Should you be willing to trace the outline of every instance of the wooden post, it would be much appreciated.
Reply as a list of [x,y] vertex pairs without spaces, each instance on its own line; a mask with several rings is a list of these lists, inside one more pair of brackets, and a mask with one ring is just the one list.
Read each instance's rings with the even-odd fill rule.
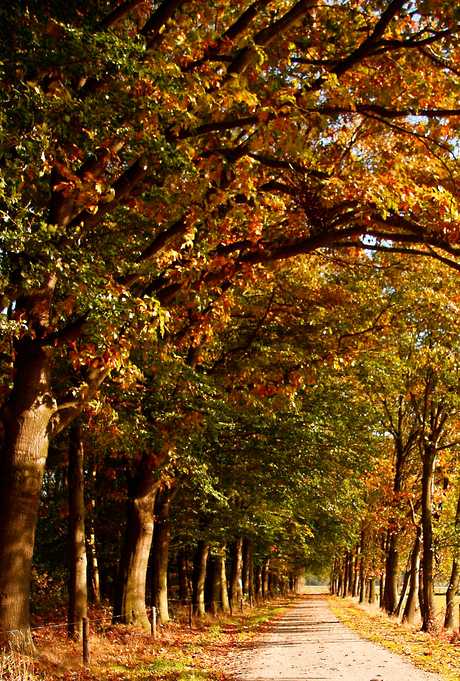
[[83,618],[83,662],[86,666],[90,664],[90,657],[89,636],[89,618]]
[[213,618],[214,617],[216,617],[216,605],[215,601],[212,601],[211,606],[211,610]]
[[254,606],[253,598],[254,597],[250,596],[249,601],[250,609],[252,610]]
[[156,607],[152,606],[152,610],[151,632],[153,640],[156,641],[157,637],[157,620]]
[[240,604],[240,609],[243,614],[244,608],[243,603],[243,599],[241,599]]
[[230,598],[229,607],[230,611],[230,615],[232,618],[233,614],[233,608],[232,601]]
[[189,608],[189,628],[192,629],[193,625],[193,605],[194,604],[190,603]]

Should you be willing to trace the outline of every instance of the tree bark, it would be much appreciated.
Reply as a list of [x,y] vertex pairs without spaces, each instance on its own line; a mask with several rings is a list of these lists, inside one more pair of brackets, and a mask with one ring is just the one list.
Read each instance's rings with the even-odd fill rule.
[[219,612],[222,608],[222,577],[221,560],[219,555],[214,554],[208,557],[208,566],[206,578],[206,588],[205,592],[209,610],[215,614]]
[[353,576],[352,597],[357,597],[358,593],[359,577],[359,545],[357,545],[355,551],[354,569]]
[[50,371],[52,352],[38,342],[27,339],[16,342],[15,383],[8,401],[2,409],[1,418],[5,428],[4,441],[0,462],[0,630],[19,632],[12,637],[8,634],[0,635],[0,639],[7,639],[19,647],[32,645],[29,626],[29,601],[31,568],[41,488],[52,430],[51,422],[56,412],[56,404],[51,394],[50,383]]
[[205,591],[205,583],[209,545],[203,540],[198,542],[196,553],[194,557],[193,584],[193,594],[192,598],[194,611],[197,617],[203,617],[205,614],[205,599],[204,595]]
[[[454,629],[454,598],[458,589],[460,578],[460,565],[458,553],[458,549],[456,546],[453,558],[452,569],[448,587],[446,593],[446,611],[444,625],[445,629]],[[455,534],[457,536],[460,523],[460,495],[457,502],[456,514],[454,524]]]
[[414,622],[416,611],[416,607],[419,594],[419,582],[420,560],[420,555],[422,547],[422,541],[421,537],[422,531],[421,525],[417,525],[416,536],[411,556],[410,576],[409,585],[409,591],[403,614],[403,620],[411,624]]
[[245,538],[243,544],[243,555],[242,578],[242,586],[243,596],[249,599],[249,598],[253,596],[252,589],[252,581],[251,577],[252,571],[252,540]]
[[256,602],[259,603],[261,599],[263,599],[262,576],[262,569],[260,565],[256,565],[254,569],[255,596]]
[[89,529],[87,537],[87,552],[90,593],[92,602],[96,605],[99,605],[101,601],[100,578],[97,554],[97,548],[95,531],[94,526],[94,519],[93,515],[95,510],[95,502],[92,498],[91,505],[92,513],[89,518]]
[[83,635],[83,618],[87,618],[87,564],[85,530],[84,476],[84,454],[81,429],[76,423],[70,430],[69,441],[69,531],[70,557],[69,603],[68,616],[68,635],[75,640],[81,639]]
[[243,539],[240,538],[234,542],[231,547],[231,561],[232,559],[230,578],[230,598],[233,610],[237,608],[243,596],[242,583],[243,555]]
[[114,604],[114,622],[132,623],[146,630],[150,630],[150,625],[145,606],[146,574],[153,534],[154,518],[154,503],[159,485],[158,475],[152,457],[145,455],[138,466],[135,475],[128,480],[127,516],[124,542],[120,562]]
[[375,603],[376,595],[376,579],[377,578],[373,577],[369,580],[369,603],[373,604]]
[[225,546],[224,546],[219,557],[221,573],[221,590],[222,608],[223,612],[229,612],[230,610],[229,596],[228,591],[226,570],[225,557]]
[[264,564],[262,568],[262,597],[265,602],[269,597],[269,574],[270,558]]
[[168,602],[167,598],[168,594],[168,568],[169,548],[171,529],[171,525],[169,521],[169,512],[171,503],[177,491],[177,487],[173,488],[165,488],[158,491],[155,499],[154,510],[154,523],[152,547],[152,601],[156,608],[159,620],[162,624],[166,624],[169,620]]
[[446,611],[444,625],[446,629],[454,629],[454,600],[458,587],[460,579],[460,565],[457,555],[453,559],[452,569],[448,587],[446,593]]
[[185,604],[188,598],[188,573],[187,558],[185,553],[182,549],[178,552],[177,559],[178,580],[179,584],[179,598],[182,604]]
[[390,528],[388,532],[386,568],[385,573],[384,602],[385,608],[388,614],[394,614],[397,608],[398,596],[397,581],[398,583],[399,553],[397,547],[397,536],[395,528]]
[[436,454],[435,449],[430,445],[426,445],[424,449],[423,464],[422,491],[422,517],[423,539],[423,556],[422,560],[423,570],[423,580],[422,584],[423,598],[423,617],[422,630],[427,632],[434,628],[435,622],[434,584],[433,579],[433,536],[432,513],[432,491],[434,479],[434,469]]

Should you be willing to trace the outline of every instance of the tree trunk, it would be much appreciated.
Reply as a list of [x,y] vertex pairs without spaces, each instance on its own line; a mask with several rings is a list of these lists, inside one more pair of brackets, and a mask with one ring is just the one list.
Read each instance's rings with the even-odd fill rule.
[[269,572],[270,558],[264,564],[262,570],[262,597],[265,602],[269,597]]
[[254,569],[255,596],[256,602],[259,603],[261,599],[263,599],[262,575],[262,569],[260,565],[256,565]]
[[397,545],[397,535],[395,529],[390,529],[387,545],[386,574],[384,592],[384,605],[388,614],[394,614],[397,608],[398,596],[397,581],[398,583],[399,555]]
[[83,634],[83,620],[87,615],[87,566],[85,532],[84,474],[83,461],[84,454],[81,429],[77,424],[70,429],[69,445],[69,526],[70,564],[68,626],[68,635],[75,640],[81,639]]
[[192,598],[195,615],[199,617],[203,617],[205,613],[205,599],[204,594],[207,562],[209,549],[209,545],[202,539],[198,544],[194,559],[193,582],[193,596]]
[[178,580],[179,584],[179,598],[182,604],[185,604],[188,598],[188,570],[186,554],[183,550],[178,551],[177,560]]
[[[97,555],[97,548],[95,531],[94,526],[94,516],[96,508],[96,503],[94,497],[91,500],[91,513],[89,517],[89,530],[87,534],[87,554],[89,571],[89,582],[92,604],[99,605],[101,601],[100,579]],[[96,475],[96,471],[94,468],[91,473],[94,482]]]
[[410,576],[408,597],[405,606],[403,616],[403,620],[411,624],[414,622],[416,611],[416,607],[419,594],[419,582],[420,560],[420,555],[422,547],[422,541],[421,536],[422,530],[420,525],[417,527],[416,536],[411,556]]
[[245,539],[243,546],[243,556],[242,579],[242,586],[243,596],[249,599],[252,595],[252,581],[251,577],[252,569],[252,539]]
[[360,551],[361,554],[360,559],[360,579],[359,602],[364,604],[365,598],[365,569],[364,560],[365,538],[365,530],[363,529],[361,530]]
[[448,587],[446,593],[446,611],[444,625],[446,629],[454,629],[454,600],[458,587],[460,579],[460,565],[457,557],[454,557],[453,561],[451,574]]
[[[0,462],[0,630],[20,632],[21,647],[32,644],[29,626],[29,602],[31,567],[40,495],[51,433],[51,421],[56,412],[56,404],[50,393],[50,367],[52,355],[50,350],[43,348],[39,342],[25,339],[16,344],[15,379],[14,386],[7,403],[2,407],[1,418],[5,428],[3,447]],[[5,633],[0,639],[11,639],[11,644],[16,644],[19,636],[10,637]]]
[[231,557],[232,561],[230,579],[230,598],[233,610],[237,608],[243,596],[242,585],[243,552],[242,554],[243,544],[243,539],[240,538],[234,542],[231,547]]
[[[452,569],[448,587],[446,593],[446,610],[444,627],[448,629],[454,629],[454,598],[458,589],[460,578],[460,566],[458,552],[458,548],[456,548],[453,558]],[[460,495],[457,504],[454,528],[455,526],[455,534],[457,537],[460,524]]]
[[352,596],[356,598],[358,594],[359,574],[359,547],[357,544],[356,549],[354,564],[353,582],[352,591]]
[[145,608],[146,574],[153,534],[154,518],[154,503],[159,484],[158,476],[153,460],[145,454],[135,474],[128,482],[127,518],[124,543],[119,568],[114,604],[114,622],[128,623],[132,622],[146,630],[150,630],[150,623]]
[[222,609],[225,613],[230,611],[229,595],[228,592],[225,558],[225,546],[224,546],[219,557],[221,573],[221,591]]
[[206,578],[206,587],[205,591],[208,607],[214,615],[222,609],[222,569],[221,560],[219,555],[212,555],[208,557],[208,566]]
[[432,514],[432,492],[434,476],[435,452],[431,446],[427,445],[424,452],[423,461],[422,494],[422,517],[423,539],[423,556],[422,560],[423,570],[423,580],[422,584],[423,598],[423,617],[422,630],[427,632],[433,629],[435,624],[435,609],[434,594],[433,571],[433,537]]
[[348,591],[348,579],[349,573],[348,568],[349,554],[348,550],[346,550],[344,562],[343,573],[343,580],[342,587],[343,591],[342,596],[344,599],[347,595]]
[[353,592],[353,575],[354,563],[353,550],[352,548],[349,552],[348,567],[348,586],[347,595],[352,596]]
[[408,591],[410,576],[410,569],[407,569],[404,574],[404,578],[402,587],[399,599],[397,608],[395,614],[399,617],[402,611],[404,602]]
[[151,583],[152,593],[152,601],[157,610],[157,615],[159,620],[162,624],[166,624],[169,620],[168,602],[167,598],[168,594],[168,564],[171,527],[169,520],[169,515],[170,505],[177,489],[165,488],[157,492],[154,507],[154,521],[152,548],[152,579]]
[[376,595],[376,579],[377,578],[373,577],[369,580],[369,603],[373,604],[375,603]]

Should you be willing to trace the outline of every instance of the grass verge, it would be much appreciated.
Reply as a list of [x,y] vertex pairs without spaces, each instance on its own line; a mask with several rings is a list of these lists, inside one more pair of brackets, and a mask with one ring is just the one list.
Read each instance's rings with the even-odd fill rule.
[[405,657],[423,670],[439,674],[448,681],[458,681],[460,677],[460,642],[458,632],[454,633],[444,631],[428,634],[420,631],[419,627],[411,627],[402,623],[396,618],[388,617],[376,606],[360,605],[354,600],[350,598],[343,599],[330,596],[331,607],[335,614],[348,626],[355,630],[359,635],[368,640],[378,643],[396,653]]
[[226,678],[229,651],[246,642],[270,626],[271,622],[283,612],[289,601],[285,599],[279,599],[232,616],[225,615],[215,618],[209,615],[201,620],[196,620],[191,630],[186,617],[179,617],[166,626],[158,628],[156,641],[147,633],[130,626],[108,624],[106,620],[103,626],[97,624],[97,612],[93,613],[93,622],[90,641],[91,663],[86,668],[82,662],[82,643],[68,641],[64,628],[44,628],[37,633],[35,643],[40,652],[39,658],[27,666],[28,676],[11,676],[11,681],[56,681],[60,679],[67,681],[174,681],[222,681]]

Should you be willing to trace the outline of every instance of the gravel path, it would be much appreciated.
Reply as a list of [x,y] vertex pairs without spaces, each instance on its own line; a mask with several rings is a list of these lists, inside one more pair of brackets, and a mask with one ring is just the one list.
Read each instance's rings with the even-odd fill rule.
[[308,596],[288,611],[262,639],[257,640],[246,649],[238,652],[231,662],[232,674],[237,681],[295,681],[308,680],[361,681],[443,681],[441,676],[419,670],[406,660],[376,644],[362,639],[352,630],[341,623],[331,610],[325,597],[318,596]]

